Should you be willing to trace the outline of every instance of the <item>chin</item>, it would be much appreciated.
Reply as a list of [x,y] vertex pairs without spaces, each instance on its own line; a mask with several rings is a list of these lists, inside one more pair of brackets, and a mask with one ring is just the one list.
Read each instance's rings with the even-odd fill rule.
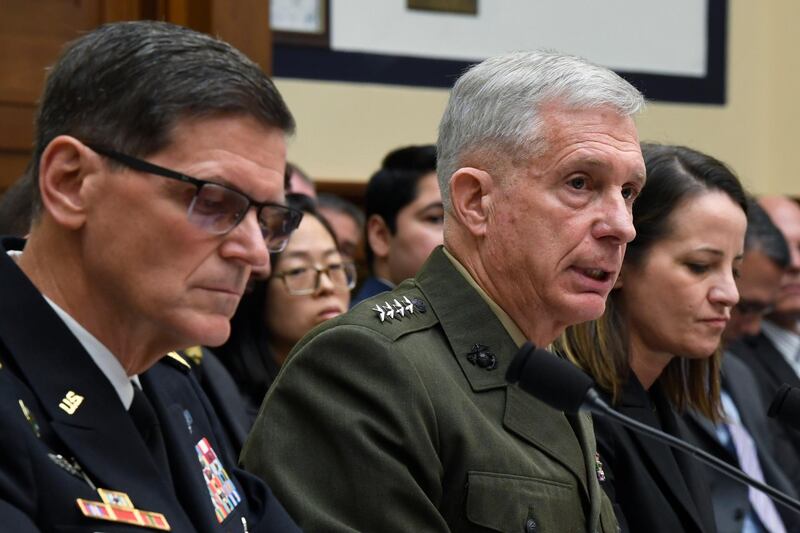
[[581,295],[577,298],[577,302],[570,302],[570,304],[565,310],[565,314],[568,318],[567,322],[572,325],[596,319],[602,316],[606,308],[606,297],[594,294],[590,295]]
[[204,319],[194,321],[185,331],[185,335],[190,341],[191,345],[199,345],[211,347],[219,346],[225,343],[229,337],[231,332],[230,323],[229,319],[224,317],[204,317]]

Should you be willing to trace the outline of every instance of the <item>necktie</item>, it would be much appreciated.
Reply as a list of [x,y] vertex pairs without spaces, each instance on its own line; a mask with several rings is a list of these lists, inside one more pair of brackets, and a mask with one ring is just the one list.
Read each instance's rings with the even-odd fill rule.
[[152,405],[143,391],[133,384],[134,393],[133,400],[128,412],[134,424],[139,431],[156,465],[171,487],[172,482],[166,450],[160,424]]
[[[734,445],[741,469],[752,478],[763,483],[764,478],[753,439],[744,427],[738,424],[728,424],[727,427]],[[771,533],[785,533],[785,529],[782,521],[772,500],[762,492],[749,486],[748,491],[748,498],[752,508],[765,528]]]

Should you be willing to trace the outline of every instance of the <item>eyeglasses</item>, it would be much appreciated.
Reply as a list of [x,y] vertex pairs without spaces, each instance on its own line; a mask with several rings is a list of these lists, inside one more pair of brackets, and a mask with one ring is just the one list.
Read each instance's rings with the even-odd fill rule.
[[86,145],[94,151],[137,171],[148,173],[190,184],[196,187],[196,191],[187,211],[188,221],[214,235],[223,235],[233,230],[244,218],[251,207],[255,207],[261,232],[269,252],[280,252],[284,250],[291,234],[298,227],[303,215],[302,211],[278,204],[266,202],[257,202],[240,192],[224,185],[192,177],[137,158],[92,144]]
[[356,279],[356,270],[354,264],[349,262],[330,263],[324,267],[310,266],[302,266],[273,274],[273,276],[282,279],[289,293],[295,295],[305,295],[312,294],[318,290],[320,286],[321,275],[323,272],[336,287],[351,289],[355,287]]
[[745,300],[741,299],[735,306],[736,310],[743,315],[757,315],[762,316],[771,313],[773,310],[773,306],[768,303],[750,300]]

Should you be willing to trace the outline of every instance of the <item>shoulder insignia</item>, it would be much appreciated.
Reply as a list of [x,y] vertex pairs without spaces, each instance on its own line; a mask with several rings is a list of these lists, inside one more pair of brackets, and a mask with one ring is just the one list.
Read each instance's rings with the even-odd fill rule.
[[181,366],[188,370],[191,370],[191,365],[180,355],[177,352],[173,351],[167,354],[167,358],[178,363],[180,367]]
[[418,298],[409,299],[406,295],[399,299],[395,298],[391,301],[384,301],[383,304],[378,303],[370,309],[376,312],[377,317],[381,323],[390,322],[393,320],[400,320],[412,316],[415,312],[420,313],[425,313],[427,309],[424,301]]
[[183,355],[190,359],[195,365],[200,366],[202,363],[203,356],[203,352],[201,346],[193,346],[182,350]]

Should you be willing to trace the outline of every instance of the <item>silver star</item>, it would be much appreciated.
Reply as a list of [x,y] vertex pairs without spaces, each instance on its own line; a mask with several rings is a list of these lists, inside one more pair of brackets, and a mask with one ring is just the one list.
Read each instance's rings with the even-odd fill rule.
[[406,297],[408,296],[404,296],[403,298],[406,304],[406,310],[409,314],[413,314],[414,310],[414,306],[412,302]]
[[379,318],[381,322],[384,322],[385,318],[385,313],[381,306],[378,303],[373,309],[372,307],[373,310],[379,313]]
[[394,304],[396,307],[395,311],[398,315],[399,313],[400,318],[404,317],[405,312],[404,307],[397,299],[394,300]]
[[391,305],[387,302],[385,302],[384,309],[386,309],[386,314],[388,318],[393,319],[394,317],[394,310]]

